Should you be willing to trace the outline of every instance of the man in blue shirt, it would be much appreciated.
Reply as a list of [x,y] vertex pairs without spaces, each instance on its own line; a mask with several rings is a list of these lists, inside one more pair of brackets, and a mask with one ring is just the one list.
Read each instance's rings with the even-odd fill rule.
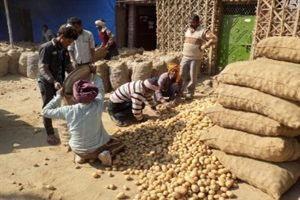
[[98,158],[104,165],[110,165],[112,161],[112,156],[123,148],[123,145],[119,144],[116,140],[110,138],[102,123],[102,115],[104,100],[104,89],[102,81],[96,74],[92,83],[85,81],[76,81],[73,87],[73,97],[77,104],[68,106],[59,107],[62,98],[61,89],[58,93],[43,109],[42,114],[44,117],[65,119],[67,122],[68,129],[71,137],[69,143],[69,145],[75,154],[75,161],[78,163],[82,163],[88,160],[93,160]]

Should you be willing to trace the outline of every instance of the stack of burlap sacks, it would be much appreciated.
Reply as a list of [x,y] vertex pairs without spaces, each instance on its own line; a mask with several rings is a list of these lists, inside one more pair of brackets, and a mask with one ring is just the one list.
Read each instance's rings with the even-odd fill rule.
[[179,63],[180,58],[180,54],[170,54],[166,55],[157,51],[153,51],[149,52],[145,52],[141,55],[140,53],[126,57],[123,55],[117,56],[114,60],[108,61],[100,60],[95,63],[97,69],[97,73],[102,79],[104,84],[105,92],[109,92],[116,89],[123,84],[131,81],[140,80],[144,80],[151,77],[157,77],[163,73],[167,71],[167,64],[172,63]]
[[217,105],[207,110],[206,113],[216,125],[203,134],[201,139],[207,145],[216,149],[214,153],[222,164],[240,179],[262,190],[277,199],[293,185],[298,179],[300,175],[300,165],[297,161],[300,156],[300,145],[297,138],[300,134],[300,38],[284,37],[272,37],[261,41],[257,46],[256,51],[257,60],[239,62],[228,65],[217,78],[219,84],[216,90],[218,95]]
[[17,45],[13,48],[9,47],[9,45],[4,43],[0,43],[0,77],[2,77],[8,74],[13,74],[13,75],[17,74],[34,79],[36,78],[38,69],[38,51],[37,53],[36,48],[37,47],[32,44],[26,43]]

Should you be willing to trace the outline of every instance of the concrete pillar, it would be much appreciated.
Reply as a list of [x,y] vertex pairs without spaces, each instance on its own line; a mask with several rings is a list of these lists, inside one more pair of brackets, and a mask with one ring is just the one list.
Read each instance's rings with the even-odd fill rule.
[[117,45],[119,48],[128,46],[127,45],[127,32],[128,28],[126,18],[127,20],[126,13],[126,5],[120,5],[116,7],[116,22],[117,30],[116,37]]
[[136,29],[136,6],[132,4],[130,4],[128,10],[128,46],[129,48],[133,48],[135,47],[136,35],[135,33]]

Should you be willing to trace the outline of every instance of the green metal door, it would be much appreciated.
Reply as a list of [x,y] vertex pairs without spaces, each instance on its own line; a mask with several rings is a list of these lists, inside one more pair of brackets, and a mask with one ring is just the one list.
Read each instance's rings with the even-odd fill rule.
[[255,16],[249,15],[224,15],[219,37],[218,52],[218,64],[219,70],[222,70],[227,64],[232,63],[237,61],[248,60],[250,56],[251,47],[252,41],[252,32],[254,27],[255,21]]

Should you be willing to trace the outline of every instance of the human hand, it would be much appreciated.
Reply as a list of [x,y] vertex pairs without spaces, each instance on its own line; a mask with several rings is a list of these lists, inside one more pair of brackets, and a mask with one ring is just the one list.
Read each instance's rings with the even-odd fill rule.
[[96,68],[95,64],[91,64],[89,65],[90,71],[90,72],[95,74],[96,72]]
[[60,90],[62,87],[60,83],[56,81],[54,83],[54,87],[56,90]]
[[62,96],[64,96],[64,89],[63,88],[59,88],[61,89],[57,90],[56,94]]
[[72,60],[74,61],[71,61],[73,67],[75,70],[78,66],[78,63],[77,65],[76,61]]
[[149,119],[148,118],[144,116],[142,119],[142,120],[139,121],[141,122],[145,122]]

